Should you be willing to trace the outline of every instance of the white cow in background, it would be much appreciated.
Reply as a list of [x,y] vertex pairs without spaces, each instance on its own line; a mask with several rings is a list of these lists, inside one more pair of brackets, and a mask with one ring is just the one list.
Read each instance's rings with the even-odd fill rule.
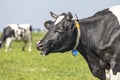
[[5,51],[7,52],[9,48],[11,52],[12,50],[11,45],[13,40],[18,41],[23,41],[24,43],[24,45],[22,49],[24,52],[27,43],[29,42],[29,46],[28,51],[31,51],[32,41],[32,26],[29,24],[18,24],[20,25],[16,24],[10,24],[6,26],[5,27],[1,36],[0,41],[0,47],[2,47],[2,46],[6,41],[6,47]]

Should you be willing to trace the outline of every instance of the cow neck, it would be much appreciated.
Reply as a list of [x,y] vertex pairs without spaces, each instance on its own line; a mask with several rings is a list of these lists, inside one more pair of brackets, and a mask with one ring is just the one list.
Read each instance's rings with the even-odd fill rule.
[[81,35],[80,32],[80,25],[77,20],[73,20],[75,21],[75,26],[77,29],[77,33],[76,42],[74,47],[72,51],[73,56],[76,56],[78,53],[77,49],[76,49],[79,44],[79,40]]

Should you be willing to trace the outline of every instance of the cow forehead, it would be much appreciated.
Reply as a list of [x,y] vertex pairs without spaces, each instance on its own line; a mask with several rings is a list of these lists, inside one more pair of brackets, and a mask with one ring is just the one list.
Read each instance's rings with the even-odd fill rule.
[[55,25],[59,23],[63,20],[65,16],[64,15],[60,15],[62,16],[59,16],[56,20],[54,24]]

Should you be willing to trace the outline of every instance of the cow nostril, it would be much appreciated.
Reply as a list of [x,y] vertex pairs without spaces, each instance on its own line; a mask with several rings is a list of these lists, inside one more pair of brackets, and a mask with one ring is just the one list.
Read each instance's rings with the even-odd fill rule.
[[43,47],[43,44],[39,44],[39,47]]
[[37,48],[38,50],[42,50],[43,48],[43,44],[41,43],[42,44],[37,44]]

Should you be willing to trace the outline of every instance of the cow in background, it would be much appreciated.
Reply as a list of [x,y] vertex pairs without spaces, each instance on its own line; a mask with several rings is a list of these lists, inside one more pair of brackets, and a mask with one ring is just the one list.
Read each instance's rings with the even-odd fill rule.
[[5,27],[1,36],[0,41],[0,47],[2,47],[4,43],[6,43],[6,47],[5,51],[7,52],[9,48],[10,51],[12,51],[12,46],[11,48],[12,41],[15,41],[13,40],[18,41],[23,41],[24,43],[24,47],[23,45],[22,51],[25,51],[26,44],[29,42],[28,52],[29,51],[31,51],[32,41],[32,26],[29,24],[18,24],[20,25],[16,24],[10,24],[6,26]]
[[51,53],[60,52],[64,52],[76,49],[76,51],[77,49],[84,58],[88,64],[89,68],[94,76],[95,76],[101,80],[120,80],[120,5],[116,5],[118,6],[113,6],[111,7],[98,12],[92,16],[87,18],[76,20],[71,19],[73,18],[73,17],[71,13],[63,13],[59,15],[57,15],[51,12],[51,16],[56,19],[53,21],[50,20],[45,22],[45,27],[49,30],[46,34],[43,39],[37,42],[37,46],[36,44],[37,49],[41,51],[41,55],[45,56],[50,54]]

